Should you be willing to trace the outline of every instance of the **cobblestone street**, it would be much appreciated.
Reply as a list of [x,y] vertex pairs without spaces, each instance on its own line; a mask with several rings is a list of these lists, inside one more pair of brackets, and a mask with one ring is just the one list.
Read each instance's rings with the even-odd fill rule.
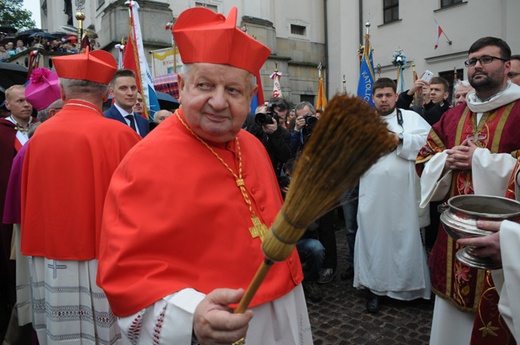
[[352,287],[352,280],[341,280],[340,275],[346,268],[346,256],[348,249],[345,237],[345,230],[338,230],[336,234],[338,250],[338,271],[332,283],[320,285],[324,293],[324,299],[319,303],[307,301],[313,332],[315,345],[355,344],[378,345],[410,344],[415,345],[428,344],[433,310],[433,300],[418,300],[406,302],[383,298],[380,312],[376,314],[369,314],[366,310],[366,304],[365,291],[358,290]]

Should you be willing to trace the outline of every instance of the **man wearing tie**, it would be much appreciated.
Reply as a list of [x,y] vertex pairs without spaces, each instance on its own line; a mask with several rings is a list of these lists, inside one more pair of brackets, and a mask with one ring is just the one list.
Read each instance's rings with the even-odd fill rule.
[[115,100],[114,104],[109,109],[104,112],[104,116],[121,122],[126,124],[136,131],[142,138],[147,135],[149,131],[149,125],[147,120],[139,114],[135,114],[133,111],[133,107],[136,102],[138,92],[135,75],[134,71],[127,69],[120,69],[115,74],[110,83],[110,92]]

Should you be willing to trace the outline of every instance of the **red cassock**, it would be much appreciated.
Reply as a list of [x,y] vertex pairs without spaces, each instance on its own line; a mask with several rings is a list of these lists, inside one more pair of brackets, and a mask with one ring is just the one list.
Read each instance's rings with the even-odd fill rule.
[[[216,157],[183,126],[176,116],[172,116],[155,129],[127,155],[114,174],[107,196],[104,213],[98,275],[98,283],[105,291],[114,313],[119,316],[130,315],[150,305],[165,296],[185,288],[192,288],[206,294],[217,288],[247,288],[264,257],[259,238],[252,238],[249,229],[252,225],[250,212],[232,174],[218,161]],[[282,199],[269,157],[261,143],[243,129],[238,135],[241,151],[245,185],[255,213],[265,225],[270,226],[282,205]],[[253,300],[251,306],[259,305],[283,296],[300,283],[303,277],[297,252],[293,252],[284,262],[274,264]],[[238,172],[237,145],[233,142],[212,147],[234,172]]]
[[124,156],[140,139],[136,133],[122,123],[104,118],[101,112],[90,103],[77,100],[67,101],[61,111],[38,128],[29,144],[25,158],[22,177],[22,233],[21,250],[24,255],[63,260],[89,260],[97,258],[103,206],[110,179],[117,166]]

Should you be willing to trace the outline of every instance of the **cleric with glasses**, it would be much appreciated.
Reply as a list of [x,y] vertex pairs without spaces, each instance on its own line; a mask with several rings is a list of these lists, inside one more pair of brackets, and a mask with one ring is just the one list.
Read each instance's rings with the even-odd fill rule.
[[464,63],[466,67],[472,67],[476,66],[477,62],[480,62],[481,65],[486,65],[492,63],[496,58],[496,60],[500,60],[505,62],[509,60],[498,57],[485,55],[479,58],[471,58],[465,61]]

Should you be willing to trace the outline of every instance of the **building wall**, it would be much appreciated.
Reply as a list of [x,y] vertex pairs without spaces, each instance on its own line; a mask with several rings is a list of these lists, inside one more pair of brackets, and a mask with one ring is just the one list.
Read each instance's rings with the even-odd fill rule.
[[[281,82],[283,95],[295,104],[304,96],[316,94],[318,84],[317,65],[321,62],[325,68],[324,73],[326,89],[329,98],[346,88],[349,93],[356,93],[359,74],[359,62],[358,49],[365,33],[365,23],[370,22],[370,33],[375,66],[379,66],[380,76],[396,79],[397,70],[391,63],[393,52],[402,49],[409,62],[404,72],[405,88],[412,84],[411,61],[415,61],[416,69],[419,74],[428,69],[436,73],[462,69],[464,79],[467,72],[462,62],[467,58],[467,51],[472,42],[481,37],[490,35],[501,37],[509,43],[514,53],[520,53],[520,21],[516,18],[520,12],[520,0],[489,1],[485,0],[467,0],[461,4],[440,10],[440,0],[399,0],[399,21],[383,24],[383,0],[258,0],[211,0],[161,1],[139,0],[142,13],[140,17],[145,46],[148,50],[166,47],[171,43],[171,37],[164,27],[166,23],[179,15],[182,11],[199,3],[204,3],[226,15],[234,5],[238,8],[238,26],[245,22],[249,33],[271,48],[272,54],[261,70],[265,97],[269,96],[272,89],[272,82],[269,78],[276,65],[283,76]],[[126,35],[128,14],[123,0],[86,0],[84,28],[93,23],[100,36],[99,40],[103,48],[115,51],[112,47]],[[44,26],[49,31],[59,31],[65,20],[62,1],[39,0],[48,4],[47,16],[42,15]],[[452,43],[448,44],[445,36],[440,37],[438,49],[434,49],[435,21],[440,25]],[[291,34],[291,24],[305,26],[305,36]],[[71,1],[75,13],[75,1]]]
[[[261,1],[239,0],[215,0],[159,1],[139,0],[141,25],[144,46],[147,51],[171,46],[171,34],[164,29],[165,24],[178,16],[185,9],[204,3],[218,12],[227,15],[232,7],[238,7],[238,26],[246,22],[248,34],[253,35],[272,50],[272,55],[261,70],[265,99],[269,98],[272,91],[272,81],[269,77],[276,65],[283,75],[281,83],[284,97],[294,103],[298,103],[303,95],[310,96],[317,94],[318,82],[317,66],[320,62],[326,67],[323,2],[314,0],[288,1],[265,0]],[[83,26],[94,25],[99,35],[99,42],[102,48],[110,51],[117,57],[115,45],[128,35],[128,12],[123,0],[87,0],[83,12],[86,16]],[[63,12],[63,3],[47,0],[48,16],[42,18],[49,32],[58,31],[67,19]],[[291,33],[291,23],[305,27],[305,35],[296,35]],[[76,13],[75,1],[72,1],[73,13]],[[259,21],[252,20],[243,20],[243,18],[259,19]],[[76,18],[73,25],[78,26]]]
[[[520,53],[520,21],[515,17],[520,11],[520,0],[489,1],[485,0],[467,0],[461,4],[440,10],[440,0],[399,0],[399,21],[387,24],[383,24],[383,0],[362,0],[362,19],[358,15],[359,2],[354,0],[329,0],[329,28],[342,29],[341,42],[359,42],[359,22],[371,21],[370,32],[375,66],[381,65],[381,76],[397,79],[397,69],[391,64],[393,52],[402,49],[409,62],[404,72],[405,87],[409,88],[412,83],[411,61],[415,61],[416,69],[419,75],[427,69],[435,73],[452,71],[456,69],[463,69],[463,78],[467,78],[464,62],[467,58],[467,51],[472,43],[480,37],[489,36],[501,37],[510,45],[513,52]],[[345,73],[338,66],[348,69],[347,75],[354,79],[347,86],[348,91],[355,93],[357,89],[357,79],[359,75],[359,64],[351,63],[352,52],[356,50],[357,46],[349,46],[350,51],[339,51],[339,58],[332,42],[337,33],[329,29],[329,58],[331,67],[330,74]],[[434,50],[436,20],[452,43],[448,43],[444,34],[439,40],[439,47]],[[337,89],[338,82],[330,78],[329,90]],[[342,65],[337,60],[345,61],[349,58],[349,65]]]
[[359,19],[360,1],[356,0],[324,0],[327,4],[327,29],[328,63],[329,67],[328,72],[328,81],[326,91],[330,99],[334,94],[343,92],[346,86],[347,92],[356,92],[358,83],[360,62],[357,51],[360,46],[360,36]]

